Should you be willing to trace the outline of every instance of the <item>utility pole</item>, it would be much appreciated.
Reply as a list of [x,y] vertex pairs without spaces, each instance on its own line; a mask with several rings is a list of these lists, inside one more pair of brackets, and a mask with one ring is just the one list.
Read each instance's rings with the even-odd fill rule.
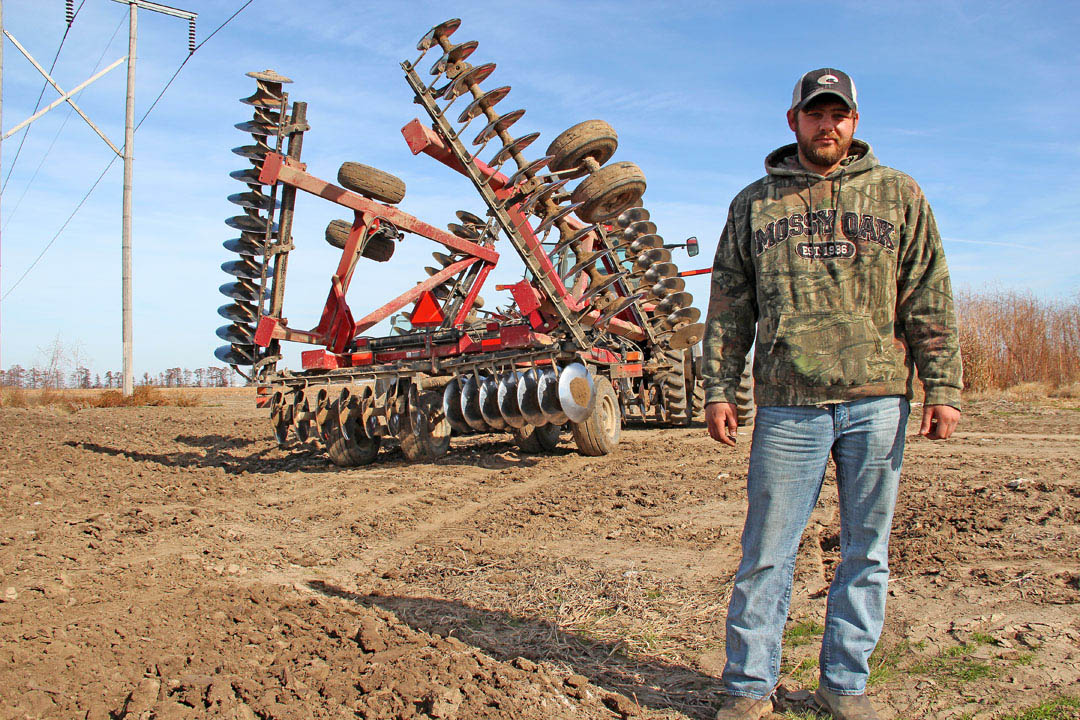
[[123,369],[122,390],[123,396],[131,396],[133,392],[133,342],[131,253],[132,196],[134,152],[134,115],[135,69],[137,34],[137,9],[141,8],[189,20],[189,53],[194,51],[194,23],[197,13],[182,10],[146,0],[113,0],[129,5],[129,48],[127,64],[127,79],[125,141],[123,150],[124,166],[122,222],[122,305]]
[[[3,67],[3,0],[0,0],[0,128],[2,128],[2,89]],[[0,352],[0,368],[2,368],[2,352]],[[0,268],[2,268],[2,259],[0,259]],[[2,143],[0,143],[0,149],[2,149]],[[2,332],[0,332],[0,338],[2,338]],[[0,343],[0,349],[2,349],[2,343]],[[0,162],[0,167],[2,167],[2,162]]]
[[[124,158],[124,172],[122,226],[122,287],[123,395],[132,396],[134,383],[132,358],[133,338],[131,311],[132,302],[131,275],[131,217],[133,163],[135,56],[137,33],[137,7],[188,20],[188,45],[189,55],[195,51],[195,21],[198,14],[145,0],[113,0],[129,5],[129,53],[66,93],[50,75],[16,39],[3,27],[2,0],[0,0],[0,98],[2,98],[2,38],[6,37],[42,75],[49,84],[60,94],[60,98],[1,135],[1,142],[56,107],[66,102],[113,151]],[[125,141],[123,151],[118,150],[100,128],[92,122],[72,98],[79,92],[127,60],[127,83]],[[69,27],[74,17],[69,1],[66,14]]]

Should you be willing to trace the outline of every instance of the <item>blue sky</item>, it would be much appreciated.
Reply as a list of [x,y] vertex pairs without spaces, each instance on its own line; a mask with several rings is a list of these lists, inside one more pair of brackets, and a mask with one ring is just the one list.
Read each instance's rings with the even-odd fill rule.
[[[543,135],[525,154],[536,157],[560,131],[584,119],[605,118],[620,134],[616,160],[634,160],[649,178],[645,203],[668,242],[699,236],[703,252],[696,260],[675,256],[681,268],[707,267],[732,195],[762,174],[765,153],[793,139],[783,116],[798,75],[822,65],[845,69],[858,85],[861,117],[858,136],[871,143],[880,160],[918,179],[935,210],[956,287],[1030,290],[1045,298],[1075,298],[1080,287],[1080,251],[1074,224],[1080,193],[1080,138],[1077,134],[1080,5],[1070,2],[388,2],[257,0],[193,56],[136,136],[134,223],[135,376],[169,367],[216,365],[218,286],[230,279],[218,267],[232,257],[220,244],[237,234],[222,222],[236,211],[225,196],[245,189],[227,174],[247,164],[229,150],[251,140],[232,125],[250,117],[250,108],[236,101],[253,91],[246,71],[271,68],[294,79],[290,97],[310,103],[303,157],[312,173],[332,180],[342,160],[378,166],[403,178],[409,188],[401,209],[441,227],[460,209],[482,212],[481,199],[465,180],[426,156],[412,157],[399,129],[419,114],[397,63],[415,57],[415,43],[429,27],[452,16],[463,18],[455,39],[481,42],[472,60],[499,65],[486,86],[513,85],[501,108],[528,110],[514,129]],[[117,162],[56,243],[0,305],[0,366],[33,365],[58,334],[98,372],[121,367],[120,254],[122,162]],[[0,203],[3,295],[41,251],[109,160],[111,152],[80,119],[61,106],[33,125]],[[324,225],[344,213],[310,195],[299,199],[284,309],[292,327],[310,327],[316,322],[338,254],[321,239]],[[53,75],[68,89],[127,52],[126,6],[107,0],[85,0]],[[186,55],[186,24],[172,17],[140,13],[136,116],[140,117]],[[409,235],[388,265],[364,264],[348,297],[357,317],[422,279],[434,244]],[[64,31],[63,0],[6,0],[3,25],[47,67]],[[43,80],[8,41],[4,43],[3,128],[30,116]],[[124,70],[122,66],[81,94],[78,102],[119,146],[123,139]],[[240,0],[190,0],[173,4],[199,12],[199,41],[244,3]],[[520,278],[522,266],[509,246],[500,244],[499,282]],[[6,178],[21,136],[3,142],[1,167]],[[697,277],[689,285],[700,308],[707,302],[707,281]],[[488,282],[488,306],[509,301]]]

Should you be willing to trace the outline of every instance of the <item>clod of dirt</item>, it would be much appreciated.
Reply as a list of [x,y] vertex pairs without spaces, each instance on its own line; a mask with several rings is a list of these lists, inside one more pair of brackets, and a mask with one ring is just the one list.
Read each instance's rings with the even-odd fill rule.
[[386,650],[388,646],[386,640],[383,636],[380,627],[371,619],[363,621],[356,634],[356,641],[365,652],[372,653],[376,653]]

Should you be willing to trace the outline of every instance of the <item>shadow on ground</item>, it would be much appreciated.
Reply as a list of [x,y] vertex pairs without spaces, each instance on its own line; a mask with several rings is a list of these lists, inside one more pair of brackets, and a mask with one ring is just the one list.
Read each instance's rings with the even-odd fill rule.
[[[273,474],[283,472],[302,472],[319,474],[346,470],[332,464],[320,446],[314,440],[303,444],[296,442],[283,449],[271,444],[250,454],[236,454],[235,450],[254,445],[256,441],[215,435],[201,436],[180,435],[176,439],[178,443],[201,450],[156,453],[81,441],[65,441],[67,446],[100,454],[125,457],[138,462],[154,463],[172,467],[199,468],[221,468],[228,474]],[[453,447],[433,464],[478,467],[495,470],[533,467],[539,459],[523,454],[510,442],[496,442]],[[423,465],[408,461],[397,446],[384,446],[372,464],[383,467]],[[569,448],[559,447],[547,454],[556,456],[573,454]]]
[[671,710],[681,712],[696,720],[712,720],[722,695],[719,679],[690,668],[656,660],[637,659],[626,656],[620,643],[601,642],[577,633],[567,632],[551,622],[513,615],[506,612],[473,607],[463,603],[433,598],[358,594],[314,579],[307,584],[314,591],[324,595],[345,599],[366,606],[376,606],[392,612],[401,620],[416,630],[443,635],[452,635],[499,660],[508,661],[520,656],[533,661],[548,661],[571,668],[597,686],[620,693],[646,707],[658,711]]

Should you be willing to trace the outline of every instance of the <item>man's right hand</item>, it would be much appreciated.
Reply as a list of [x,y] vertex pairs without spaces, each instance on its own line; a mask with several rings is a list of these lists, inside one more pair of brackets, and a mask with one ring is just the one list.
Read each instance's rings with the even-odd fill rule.
[[735,403],[720,402],[708,404],[705,408],[706,420],[710,436],[715,440],[730,446],[735,447],[737,440],[737,407]]

